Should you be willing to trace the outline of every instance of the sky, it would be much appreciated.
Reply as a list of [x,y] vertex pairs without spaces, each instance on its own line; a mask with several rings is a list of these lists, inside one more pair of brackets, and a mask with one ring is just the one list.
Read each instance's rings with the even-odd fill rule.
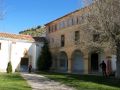
[[6,12],[2,20],[0,20],[0,32],[12,33],[17,34],[21,31],[31,28],[33,28],[39,25],[43,25],[60,17],[65,15],[82,7],[83,7],[82,0],[1,0],[3,1],[1,5],[0,6],[2,6],[2,11]]

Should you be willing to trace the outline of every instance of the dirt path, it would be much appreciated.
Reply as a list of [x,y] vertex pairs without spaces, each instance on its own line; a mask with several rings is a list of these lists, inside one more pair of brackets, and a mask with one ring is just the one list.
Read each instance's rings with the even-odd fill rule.
[[28,84],[31,85],[32,89],[33,90],[76,90],[74,89],[69,87],[63,84],[60,84],[60,83],[53,80],[51,80],[41,75],[35,74],[21,73],[22,77],[27,80]]

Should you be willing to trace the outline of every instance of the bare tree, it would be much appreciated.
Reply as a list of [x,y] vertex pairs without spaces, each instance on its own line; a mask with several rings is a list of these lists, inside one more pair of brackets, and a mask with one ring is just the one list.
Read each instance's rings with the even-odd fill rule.
[[89,13],[89,14],[86,19],[87,22],[92,32],[97,32],[101,33],[101,39],[100,39],[102,42],[106,40],[107,41],[109,41],[110,45],[110,46],[114,47],[114,48],[116,52],[117,59],[116,66],[117,66],[116,75],[117,78],[120,78],[120,0],[83,0],[87,6]]

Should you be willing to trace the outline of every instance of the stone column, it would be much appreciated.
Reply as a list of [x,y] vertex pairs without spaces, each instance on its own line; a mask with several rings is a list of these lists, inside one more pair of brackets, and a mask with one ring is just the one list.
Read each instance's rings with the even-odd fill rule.
[[68,73],[72,73],[72,59],[70,57],[68,60]]
[[83,59],[84,57],[84,74],[88,74],[89,72],[89,68],[88,70],[89,66],[88,55],[88,53],[85,53]]

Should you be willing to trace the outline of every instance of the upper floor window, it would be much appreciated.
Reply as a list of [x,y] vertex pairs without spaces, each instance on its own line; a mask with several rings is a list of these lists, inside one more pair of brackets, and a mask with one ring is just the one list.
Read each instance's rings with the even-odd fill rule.
[[76,20],[76,24],[79,24],[79,17],[77,15]]
[[51,33],[53,28],[54,27],[50,26],[48,28],[49,33]]
[[57,29],[57,25],[55,23],[54,28],[56,31]]
[[78,20],[79,24],[82,23],[83,19],[83,16],[79,16],[79,22]]
[[78,24],[77,21],[78,23],[77,19],[78,21],[77,16],[75,16],[74,19],[74,24]]
[[100,35],[101,34],[93,34],[93,42],[99,41]]
[[61,47],[64,47],[65,43],[65,36],[63,35],[61,35]]
[[72,25],[74,25],[74,18],[71,18],[72,22]]
[[68,19],[67,23],[69,27],[70,26],[72,25],[72,19],[70,19],[72,18]]
[[60,29],[60,25],[58,24],[56,26],[58,31]]
[[48,32],[50,33],[51,32],[50,29],[50,25],[48,28]]
[[61,22],[60,23],[60,28],[64,28],[65,26],[65,22],[63,21]]
[[75,31],[75,41],[79,41],[80,37],[80,35],[79,31]]

